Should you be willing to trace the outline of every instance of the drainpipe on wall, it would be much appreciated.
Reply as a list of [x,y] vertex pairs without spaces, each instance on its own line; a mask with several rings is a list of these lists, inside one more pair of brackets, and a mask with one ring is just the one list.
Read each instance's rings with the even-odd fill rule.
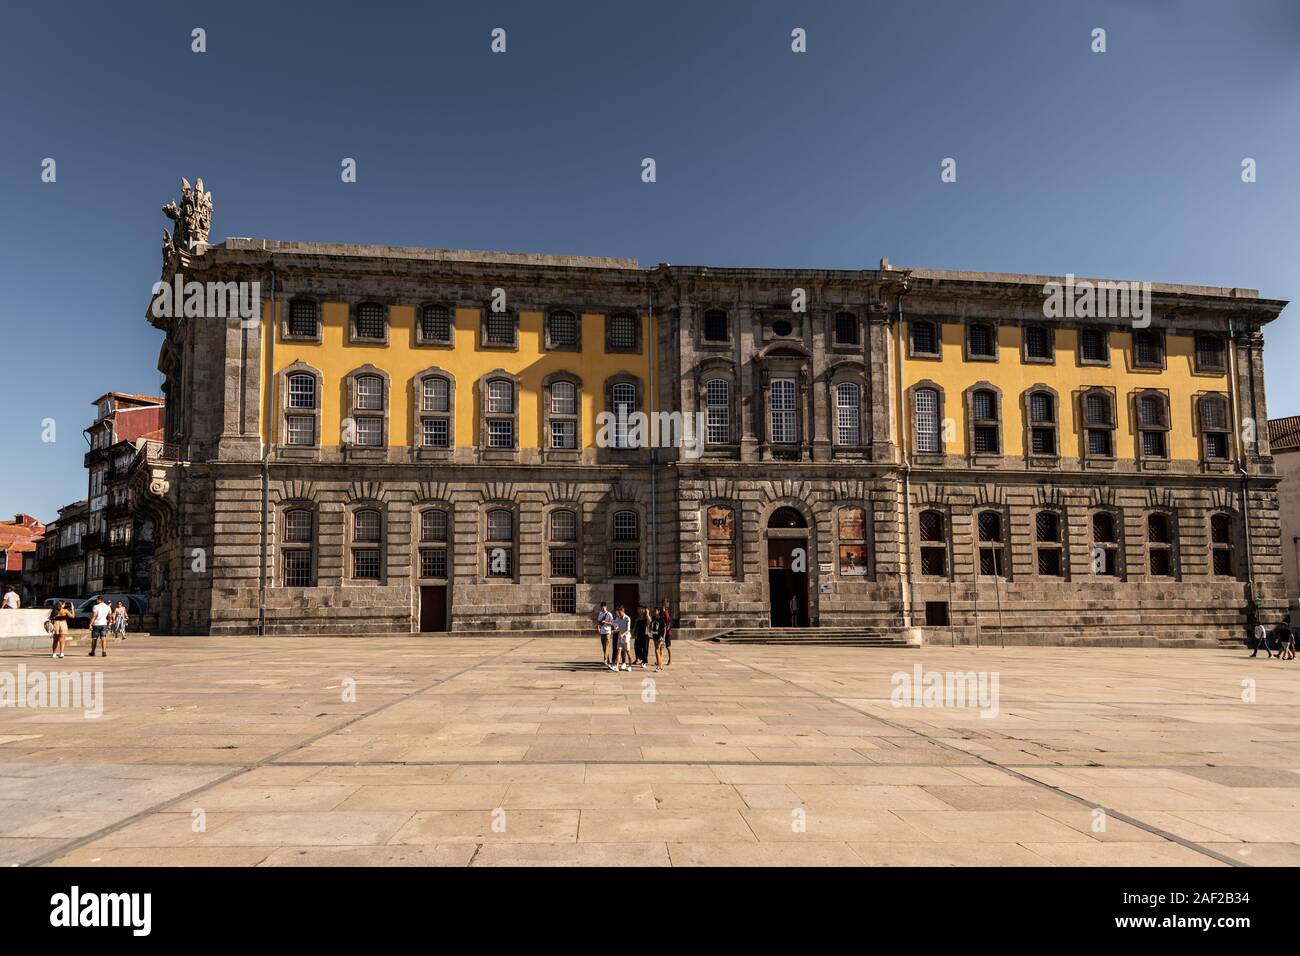
[[262,443],[261,496],[262,516],[260,542],[261,557],[260,568],[258,636],[264,636],[265,630],[268,563],[269,521],[269,458],[275,421],[274,352],[278,318],[276,307],[276,275],[271,254],[271,276],[269,354],[263,369],[261,392],[266,396],[262,404],[267,407],[258,429],[266,427],[268,432]]
[[903,473],[904,545],[904,575],[900,582],[900,595],[905,626],[910,629],[914,626],[913,612],[914,596],[911,531],[910,459],[907,443],[905,388],[903,380],[903,317],[902,300],[908,289],[906,274],[899,284],[897,296],[896,339],[896,390],[899,413],[896,417],[898,429],[898,445]]
[[1241,499],[1247,570],[1247,632],[1251,631],[1256,618],[1254,600],[1256,596],[1253,568],[1253,549],[1250,522],[1249,499],[1249,473],[1245,465],[1245,452],[1241,446],[1239,386],[1236,369],[1235,323],[1229,318],[1229,349],[1230,400],[1235,448],[1239,455],[1233,462],[1242,481]]
[[[657,510],[657,483],[658,449],[652,441],[651,446],[651,492],[650,497],[651,519],[650,523],[651,537],[651,586],[652,606],[657,607],[659,602],[658,581],[658,563],[660,557],[658,547],[658,534],[659,516]],[[647,349],[649,369],[649,383],[647,409],[652,415],[655,411],[656,402],[655,349],[657,341],[655,326],[654,301],[654,291],[652,285],[648,290],[648,340]],[[682,436],[685,437],[685,420],[683,420]]]

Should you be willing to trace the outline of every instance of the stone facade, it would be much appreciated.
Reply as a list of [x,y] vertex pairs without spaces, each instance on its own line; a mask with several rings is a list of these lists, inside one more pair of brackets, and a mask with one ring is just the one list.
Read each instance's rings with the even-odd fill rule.
[[[1267,615],[1284,607],[1276,479],[1266,437],[1234,438],[1231,456],[1192,456],[1195,401],[1231,389],[1234,417],[1265,421],[1261,330],[1285,305],[1242,291],[1156,285],[1152,301],[1167,363],[1138,384],[1165,396],[1170,412],[1165,456],[1125,450],[1139,430],[1126,404],[1146,393],[1131,382],[1124,326],[1111,327],[1114,368],[1082,371],[1063,345],[1082,323],[1050,322],[1059,351],[1045,369],[1002,351],[987,368],[950,354],[919,371],[910,352],[911,321],[932,320],[945,343],[978,319],[1019,343],[1024,326],[1043,321],[1042,277],[896,270],[763,270],[668,266],[642,270],[625,261],[233,240],[171,254],[163,278],[261,283],[266,321],[150,318],[165,335],[166,439],[131,477],[159,526],[154,595],[164,629],[185,633],[404,633],[418,630],[586,630],[597,601],[670,601],[681,625],[704,631],[782,623],[925,629],[926,640],[997,643],[1085,635],[1210,640],[1240,637],[1256,598]],[[701,415],[708,439],[697,454],[687,447],[611,448],[589,433],[592,409],[611,410],[614,383],[627,381],[639,410]],[[443,372],[452,380],[454,441],[446,448],[421,446],[415,368]],[[1059,445],[1048,459],[1020,447],[1022,396],[1040,385],[1057,392]],[[1114,393],[1117,442],[1104,459],[1075,449],[1086,437],[1071,411],[1091,387]],[[358,406],[356,375],[382,381],[383,442],[369,448],[334,436]],[[956,430],[936,452],[919,452],[911,410],[915,388],[930,382]],[[515,382],[514,447],[487,448],[483,385],[498,378]],[[477,326],[498,289],[507,290],[519,323],[515,347],[490,356]],[[572,450],[549,445],[553,381],[574,380],[580,438]],[[288,375],[315,376],[310,443],[287,440]],[[1000,442],[976,452],[968,406],[973,387],[998,394]],[[420,308],[444,302],[461,338],[410,363],[421,342]],[[1184,374],[1179,348],[1217,336],[1233,364],[1213,374]],[[623,311],[636,317],[644,339],[622,356],[599,331]],[[580,325],[577,355],[555,355],[550,320],[562,308]],[[356,343],[355,315],[369,301],[386,307],[383,340]],[[316,303],[317,334],[293,334],[286,318],[294,301]],[[552,512],[571,511],[578,530],[572,541],[554,539]],[[1115,540],[1097,544],[1094,514],[1113,515]],[[428,539],[425,511],[443,512],[446,534]],[[1042,511],[1054,513],[1057,541],[1038,541]],[[1159,513],[1169,540],[1152,539],[1151,514]],[[545,316],[536,355],[527,322]],[[1109,570],[1096,574],[1097,551],[1111,551]]]

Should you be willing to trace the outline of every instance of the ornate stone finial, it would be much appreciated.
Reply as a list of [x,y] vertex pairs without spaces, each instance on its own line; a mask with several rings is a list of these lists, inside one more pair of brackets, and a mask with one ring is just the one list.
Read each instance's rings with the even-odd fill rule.
[[165,263],[171,261],[173,257],[190,253],[198,246],[206,244],[211,226],[212,200],[210,192],[205,192],[202,179],[197,179],[193,188],[186,179],[181,178],[181,200],[179,207],[175,201],[170,202],[162,207],[164,214],[175,222],[171,234],[164,232],[163,254]]

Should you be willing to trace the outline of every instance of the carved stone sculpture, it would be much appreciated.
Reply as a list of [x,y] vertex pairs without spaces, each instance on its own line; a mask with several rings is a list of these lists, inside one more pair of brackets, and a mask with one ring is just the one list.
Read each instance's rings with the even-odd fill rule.
[[178,255],[191,253],[198,245],[206,244],[211,227],[212,207],[211,192],[205,192],[202,179],[197,179],[193,188],[184,177],[181,181],[181,200],[179,206],[174,200],[162,207],[163,213],[175,222],[171,234],[164,232],[163,256],[165,264]]

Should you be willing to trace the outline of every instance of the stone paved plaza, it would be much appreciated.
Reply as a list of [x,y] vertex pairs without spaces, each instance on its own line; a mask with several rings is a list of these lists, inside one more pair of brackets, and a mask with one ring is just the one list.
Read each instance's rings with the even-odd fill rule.
[[[29,652],[0,654],[0,671],[104,671],[104,713],[96,720],[70,709],[0,709],[0,861],[6,864],[147,865],[517,864],[719,865],[1296,865],[1300,859],[1300,663],[1248,658],[1245,650],[989,648],[851,649],[677,643],[677,660],[669,670],[614,674],[595,664],[596,639],[219,639],[131,637],[92,662],[81,645],[60,662]],[[981,717],[977,707],[895,707],[891,675],[926,670],[996,672],[1000,691],[997,716]]]

